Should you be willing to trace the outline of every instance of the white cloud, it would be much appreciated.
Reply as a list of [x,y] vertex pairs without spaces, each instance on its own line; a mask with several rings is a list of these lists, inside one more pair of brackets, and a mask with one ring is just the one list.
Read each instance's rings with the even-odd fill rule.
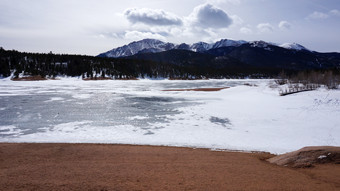
[[329,12],[329,13],[334,16],[340,16],[340,11],[336,9],[332,10]]
[[309,19],[325,19],[329,17],[329,15],[321,12],[316,11],[314,12],[307,17]]
[[164,10],[159,9],[155,9],[141,8],[142,9],[134,8],[130,8],[125,11],[124,14],[129,21],[134,24],[141,23],[148,25],[158,25],[162,26],[173,25],[182,25],[182,20],[177,16],[171,13],[163,11]]
[[334,16],[337,17],[335,16],[340,16],[340,11],[336,9],[332,9],[334,10],[331,10],[327,13],[326,13],[315,11],[311,14],[306,17],[308,19],[326,19]]
[[194,8],[193,12],[191,14],[188,18],[189,22],[195,27],[206,28],[213,28],[217,29],[222,28],[227,28],[233,23],[233,19],[223,10],[216,7],[210,4],[203,4]]
[[131,8],[126,10],[123,15],[132,25],[130,25],[128,31],[120,34],[121,38],[126,39],[131,39],[135,40],[145,38],[154,38],[162,40],[166,38],[189,39],[197,39],[208,40],[221,37],[219,35],[228,33],[232,24],[236,25],[240,25],[244,22],[238,15],[229,15],[223,10],[213,5],[207,3],[195,7],[189,16],[183,18],[171,13],[162,10],[148,9],[142,8],[144,9]]
[[233,24],[237,24],[240,25],[244,23],[243,19],[236,15],[232,15],[231,17],[233,21]]
[[239,5],[241,3],[240,0],[209,0],[206,2],[213,4],[230,4]]
[[258,28],[259,32],[264,33],[271,32],[275,29],[274,28],[271,24],[267,23],[261,23],[257,25],[257,30]]
[[122,34],[117,33],[113,32],[104,32],[106,33],[102,33],[94,35],[92,35],[96,38],[113,38],[115,39],[122,38]]
[[124,36],[125,39],[134,40],[140,40],[148,38],[162,40],[162,41],[166,41],[166,38],[163,36],[159,34],[155,33],[148,32],[132,31],[126,31],[125,35]]
[[240,32],[244,34],[249,35],[253,33],[253,32],[250,28],[246,27],[242,27],[241,29],[240,27]]
[[290,23],[287,21],[281,21],[278,25],[281,30],[287,30],[291,28],[291,23]]

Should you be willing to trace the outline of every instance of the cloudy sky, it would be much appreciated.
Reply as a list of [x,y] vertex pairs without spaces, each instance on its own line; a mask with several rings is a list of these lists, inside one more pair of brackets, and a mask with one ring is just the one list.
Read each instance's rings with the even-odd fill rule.
[[30,52],[46,52],[95,55],[130,42],[147,38],[153,38],[174,43],[192,43],[200,41],[211,42],[224,38],[249,41],[260,40],[277,43],[294,42],[299,43],[310,49],[323,52],[334,51],[340,52],[340,0],[334,0],[125,0],[121,1],[117,0],[0,0],[0,46],[6,49],[13,49]]

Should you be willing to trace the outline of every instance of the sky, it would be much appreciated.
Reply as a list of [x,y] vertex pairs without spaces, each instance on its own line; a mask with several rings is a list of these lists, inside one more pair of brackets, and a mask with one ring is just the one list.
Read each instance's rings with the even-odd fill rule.
[[250,41],[261,40],[277,43],[299,43],[311,50],[322,52],[340,52],[340,0],[334,0],[190,0],[126,0],[122,1],[114,0],[0,0],[0,47],[9,50],[13,49],[21,51],[46,53],[51,51],[55,53],[96,55],[129,43],[147,38],[152,38],[174,43],[193,43],[201,41],[211,43],[222,39],[245,40]]

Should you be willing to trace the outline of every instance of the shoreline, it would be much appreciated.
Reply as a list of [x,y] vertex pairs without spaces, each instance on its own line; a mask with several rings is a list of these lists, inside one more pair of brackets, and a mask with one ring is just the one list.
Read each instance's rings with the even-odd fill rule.
[[[243,80],[247,81],[252,80],[273,80],[276,78],[264,78],[260,79],[256,78],[227,78],[206,78],[198,79],[172,78],[138,78],[140,77],[134,78],[120,78],[104,77],[82,78],[82,76],[69,76],[63,75],[65,76],[48,77],[44,77],[44,78],[38,75],[34,75],[36,76],[24,76],[16,78],[17,77],[12,76],[4,77],[0,77],[0,80],[9,79],[7,80],[14,81],[43,81],[54,80],[73,79],[71,78],[77,79],[83,81],[106,81],[104,80],[112,81],[110,80],[115,81],[115,80],[120,81],[128,81],[149,80],[153,80],[158,81],[162,80],[177,81],[185,81],[189,82],[198,81],[221,80]],[[248,85],[250,84],[246,84],[244,85]]]
[[230,152],[252,154],[260,153],[267,154],[273,156],[278,156],[285,153],[272,153],[268,151],[254,150],[245,150],[231,149],[215,148],[205,147],[193,146],[187,145],[189,146],[178,145],[180,146],[173,145],[169,145],[163,144],[165,145],[159,144],[139,144],[119,143],[108,143],[102,142],[104,143],[98,142],[0,142],[0,145],[7,144],[35,144],[40,145],[38,144],[55,145],[96,145],[109,146],[113,146],[140,147],[155,147],[179,149],[189,149],[198,150],[202,149],[203,150],[207,150],[213,152]]
[[267,162],[266,159],[273,157],[273,154],[255,152],[249,153],[230,151],[213,151],[208,149],[176,147],[109,144],[59,143],[0,143],[0,190],[82,190],[86,189],[93,190],[215,190],[340,190],[339,173],[340,168],[339,164],[318,164],[311,168],[305,168],[299,169],[280,166]]

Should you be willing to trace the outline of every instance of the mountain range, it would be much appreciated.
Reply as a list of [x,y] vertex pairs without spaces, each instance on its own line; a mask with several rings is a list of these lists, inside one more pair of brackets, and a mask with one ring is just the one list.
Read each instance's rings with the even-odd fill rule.
[[[238,47],[244,44],[252,44],[253,47],[261,47],[265,48],[268,45],[275,45],[274,43],[269,43],[262,41],[257,41],[249,42],[242,40],[237,40],[223,39],[214,43],[210,43],[200,42],[192,44],[188,44],[184,43],[180,44],[176,44],[162,41],[154,39],[143,39],[145,40],[135,41],[121,47],[116,48],[101,54],[97,56],[102,57],[115,57],[113,58],[132,56],[136,54],[149,53],[155,53],[167,51],[172,50],[187,50],[202,53],[212,49],[215,49],[225,47]],[[280,45],[276,46],[282,47],[287,49],[302,50],[308,50],[301,45],[294,43],[287,43]]]
[[214,43],[210,43],[200,42],[192,44],[175,44],[153,39],[145,39],[140,41],[136,41],[124,46],[116,48],[104,53],[98,55],[99,57],[120,58],[139,60],[145,60],[181,66],[193,66],[219,68],[239,68],[240,70],[250,68],[284,70],[289,70],[298,71],[312,69],[317,69],[340,68],[340,53],[321,53],[307,49],[302,45],[295,43],[276,44],[263,41],[252,41],[250,42],[242,40],[237,41],[228,39],[223,39]]

